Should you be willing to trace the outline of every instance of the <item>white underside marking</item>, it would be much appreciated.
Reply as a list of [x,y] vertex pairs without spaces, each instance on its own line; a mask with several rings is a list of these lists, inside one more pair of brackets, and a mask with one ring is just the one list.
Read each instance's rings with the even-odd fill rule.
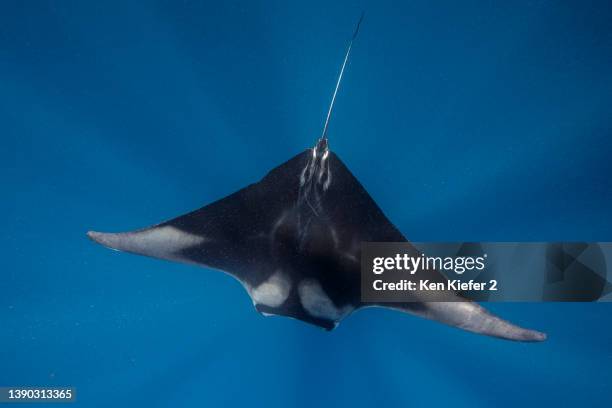
[[205,237],[198,236],[181,230],[175,227],[167,225],[139,232],[137,232],[138,239],[132,241],[132,250],[141,250],[154,253],[172,253],[180,251],[186,248],[200,244],[206,241]]
[[289,295],[291,287],[291,283],[288,278],[280,271],[278,271],[267,280],[256,287],[247,289],[254,303],[272,307],[277,307],[283,304]]
[[337,308],[324,291],[318,282],[312,279],[308,279],[301,282],[298,287],[298,291],[301,303],[305,310],[313,316],[334,321],[339,321],[349,313],[353,308],[349,305],[345,306],[341,308]]
[[197,245],[207,241],[205,237],[200,236],[189,233],[172,226],[167,225],[139,231],[120,233],[108,233],[88,232],[90,237],[103,245],[117,250],[128,251],[152,256],[167,257],[189,247]]

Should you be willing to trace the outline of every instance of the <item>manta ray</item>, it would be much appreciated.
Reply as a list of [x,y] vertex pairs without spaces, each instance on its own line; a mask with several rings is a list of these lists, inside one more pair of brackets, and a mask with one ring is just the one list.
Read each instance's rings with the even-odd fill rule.
[[101,245],[117,250],[167,260],[197,265],[225,272],[241,282],[260,314],[290,317],[329,330],[350,314],[365,307],[386,307],[437,321],[472,332],[516,341],[543,341],[546,334],[519,327],[492,314],[475,302],[461,298],[459,294],[449,294],[449,302],[412,301],[400,303],[364,303],[360,297],[361,242],[408,242],[404,236],[384,214],[377,204],[338,156],[329,149],[327,130],[337,94],[353,44],[363,17],[363,13],[348,44],[321,135],[314,147],[305,150],[272,170],[260,180],[228,196],[194,211],[140,230],[120,233],[87,232],[90,238]]

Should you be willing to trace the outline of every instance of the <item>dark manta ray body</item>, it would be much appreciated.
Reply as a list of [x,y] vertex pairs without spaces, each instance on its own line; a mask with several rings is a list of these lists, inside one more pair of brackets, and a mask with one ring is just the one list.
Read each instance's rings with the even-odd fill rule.
[[[87,233],[93,240],[108,247],[147,256],[200,265],[224,271],[240,281],[252,299],[255,306],[262,314],[287,316],[331,330],[347,315],[361,307],[382,306],[408,312],[478,333],[515,340],[536,341],[545,339],[545,334],[521,328],[492,315],[477,304],[469,301],[366,304],[360,301],[360,254],[362,242],[405,242],[406,238],[386,217],[364,188],[337,156],[328,149],[327,126],[335,98],[356,30],[346,55],[330,107],[323,133],[316,146],[301,153],[270,171],[263,179],[201,209],[145,229],[123,233]],[[448,300],[458,300],[453,293]]]

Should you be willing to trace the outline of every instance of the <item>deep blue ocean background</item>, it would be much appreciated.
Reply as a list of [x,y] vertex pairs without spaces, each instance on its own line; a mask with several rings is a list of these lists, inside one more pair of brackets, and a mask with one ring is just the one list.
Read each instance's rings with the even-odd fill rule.
[[0,166],[2,230],[0,237],[0,385],[75,386],[80,406],[318,407],[323,406],[609,406],[612,402],[612,304],[491,304],[489,308],[511,321],[547,332],[550,340],[540,344],[521,344],[479,336],[392,311],[368,309],[352,315],[331,333],[289,319],[261,317],[238,282],[214,271],[109,251],[87,240],[86,230],[119,231],[146,226],[205,205],[261,178],[266,172],[314,143],[320,132],[345,48],[361,10],[367,13],[342,87],[330,130],[330,145],[404,234],[413,241],[494,241],[612,241],[612,4],[608,1],[377,1],[321,2],[241,1],[4,1],[0,3]]

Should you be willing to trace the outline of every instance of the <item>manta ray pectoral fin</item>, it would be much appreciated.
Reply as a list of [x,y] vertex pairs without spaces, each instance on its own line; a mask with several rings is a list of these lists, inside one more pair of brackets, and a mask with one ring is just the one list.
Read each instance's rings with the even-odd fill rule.
[[436,321],[471,332],[509,340],[528,342],[537,342],[546,340],[546,334],[538,331],[526,329],[513,324],[498,317],[489,312],[478,304],[470,301],[454,301],[452,302],[437,302],[409,303],[394,305],[387,305],[387,307],[405,312]]
[[87,233],[88,237],[100,244],[111,249],[133,253],[141,255],[164,259],[179,261],[187,261],[181,256],[181,252],[188,248],[202,244],[207,240],[204,237],[198,236],[181,230],[171,225],[163,225],[130,232],[116,233],[104,233],[93,231]]

